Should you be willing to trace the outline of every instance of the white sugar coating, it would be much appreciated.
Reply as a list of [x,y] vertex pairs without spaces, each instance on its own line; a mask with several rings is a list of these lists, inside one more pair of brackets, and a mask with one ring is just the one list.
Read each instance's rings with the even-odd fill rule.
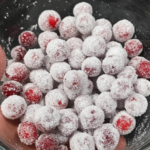
[[122,45],[118,42],[115,41],[111,41],[107,43],[106,47],[106,51],[108,51],[110,48],[114,47],[118,47],[122,48]]
[[31,82],[32,82],[37,86],[38,86],[42,93],[46,93],[53,88],[53,80],[50,74],[50,72],[49,74],[46,70],[42,69],[39,69],[31,71],[30,75],[29,77]]
[[140,78],[141,79],[137,79],[137,81],[134,85],[134,88],[135,92],[136,92],[146,97],[150,95],[150,81],[146,79]]
[[23,88],[23,95],[24,93],[27,89],[31,87],[35,87],[36,85],[32,83],[28,83],[24,85]]
[[75,25],[75,19],[76,21],[75,17],[71,16],[68,16],[64,18],[61,22],[59,26],[59,30],[61,37],[64,37],[62,38],[67,39],[78,36],[79,35],[79,31],[77,29]]
[[27,107],[27,105],[24,98],[20,96],[14,95],[12,95],[5,99],[4,100],[1,105],[1,110],[3,115],[7,118],[12,120],[17,119],[22,116],[25,112]]
[[41,33],[40,33],[38,37],[38,43],[40,47],[43,51],[44,52],[46,52],[46,49],[49,42],[54,39],[57,39],[58,37],[57,33],[48,31],[46,31]]
[[119,131],[120,135],[126,135],[132,132],[136,125],[136,121],[134,117],[126,112],[126,111],[123,110],[123,111],[118,112],[114,118],[113,117],[113,121],[112,123],[115,128]]
[[90,105],[92,106],[88,106],[84,108],[81,112],[79,116],[79,119],[83,129],[95,129],[102,125],[104,121],[104,113],[102,109],[101,109],[97,106]]
[[32,104],[28,106],[26,110],[24,115],[20,117],[20,121],[22,122],[26,122],[27,121],[33,123],[35,122],[33,122],[35,111],[37,110],[41,107],[43,107],[41,105],[37,104]]
[[137,39],[130,39],[132,40],[128,40],[124,45],[124,48],[127,52],[128,53],[128,57],[131,57],[132,58],[139,55],[142,51],[143,50],[143,46],[141,42],[142,41],[140,41]]
[[105,114],[110,114],[114,112],[116,110],[117,106],[117,102],[113,99],[112,98],[110,94],[110,92],[104,92],[102,93],[98,96],[98,97],[95,102],[95,105],[99,107],[103,110]]
[[93,103],[94,104],[95,104],[97,97],[98,99],[99,94],[97,93],[90,95],[92,99]]
[[54,80],[60,83],[63,82],[63,79],[66,73],[71,70],[71,68],[69,64],[65,62],[59,62],[52,64],[52,65],[50,69],[50,74]]
[[124,99],[128,97],[133,94],[133,86],[130,80],[126,78],[119,78],[117,79],[113,82],[111,87],[110,89],[111,95],[113,99],[118,100]]
[[91,97],[88,95],[81,95],[77,97],[74,102],[74,107],[78,114],[80,114],[81,111],[88,106],[92,105],[93,103]]
[[69,138],[68,136],[65,136],[61,134],[58,130],[59,129],[57,129],[55,134],[57,138],[59,144],[66,144],[68,142]]
[[31,69],[35,69],[39,68],[43,65],[44,55],[41,49],[29,49],[24,57],[24,62],[27,67]]
[[83,62],[81,67],[82,71],[83,71],[90,77],[95,77],[99,75],[100,75],[101,71],[101,63],[100,59],[99,59],[96,57],[90,57],[86,58]]
[[59,125],[60,121],[60,115],[58,110],[55,109],[57,108],[50,106],[43,106],[41,107],[35,111],[34,116],[34,123],[37,129],[43,132],[48,132],[54,129]]
[[77,4],[76,4],[73,9],[73,13],[75,17],[82,13],[88,13],[92,15],[93,11],[93,9],[91,5],[89,3],[85,2],[81,2]]
[[83,13],[79,14],[76,18],[76,24],[75,22],[76,26],[77,30],[78,29],[80,33],[85,34],[89,34],[91,32],[95,25],[95,19],[91,14],[87,13]]
[[14,59],[12,59],[8,60],[7,58],[7,66],[11,65],[13,63],[18,62]]
[[99,76],[96,82],[98,90],[101,92],[104,92],[109,91],[112,84],[115,80],[115,77],[111,75],[106,74],[102,74],[104,75]]
[[108,50],[105,57],[119,56],[120,57],[123,59],[124,59],[124,63],[126,63],[127,55],[127,54],[126,50],[122,48],[117,46],[118,47],[113,47]]
[[104,26],[109,28],[112,29],[112,25],[110,21],[104,18],[100,19],[97,19],[96,22],[96,26]]
[[56,62],[63,61],[68,58],[68,57],[70,54],[70,50],[68,45],[66,41],[59,39],[56,39],[52,40],[52,41],[48,43],[46,50],[46,52],[52,62]]
[[69,47],[71,52],[75,49],[82,49],[82,46],[83,42],[80,38],[74,37],[70,38],[67,40],[67,43]]
[[57,29],[61,21],[61,17],[60,16],[56,11],[52,10],[44,10],[40,15],[38,19],[38,24],[41,30],[44,31],[52,31]]
[[115,25],[114,23],[113,30],[113,34],[115,39],[120,42],[125,42],[130,39],[131,39],[134,34],[135,30],[135,29],[132,23],[129,21],[125,19],[123,20],[118,21]]
[[107,43],[111,40],[112,36],[112,32],[111,28],[110,28],[106,26],[101,26],[97,25],[99,26],[95,26],[92,31],[92,36],[101,36],[103,39],[104,37],[104,39],[106,42]]
[[64,91],[64,83],[60,83],[57,88],[63,91]]
[[82,94],[91,94],[93,90],[94,86],[93,82],[89,79],[88,80],[85,85],[83,83]]
[[133,116],[137,117],[140,116],[146,112],[148,105],[147,99],[142,95],[137,93],[136,93],[132,95],[125,100],[125,108],[127,112]]
[[86,57],[84,55],[81,49],[74,49],[70,54],[69,58],[68,56],[68,61],[70,65],[73,69],[81,69],[82,62],[84,61]]
[[64,145],[59,145],[57,148],[57,150],[68,150],[68,147]]
[[148,61],[148,60],[141,56],[137,56],[133,57],[129,62],[128,65],[134,67],[136,69],[139,63],[141,63],[143,61]]
[[82,34],[81,37],[83,41],[88,37],[92,35],[91,31],[89,34]]
[[83,45],[82,50],[84,55],[87,56],[91,56],[102,57],[104,56],[106,49],[105,51],[106,47],[106,43],[104,39],[102,37],[98,36],[90,36],[88,37],[87,37],[83,43]]
[[55,89],[50,91],[46,94],[45,99],[45,104],[48,106],[52,106],[59,110],[60,109],[65,109],[66,108],[68,104],[68,100],[67,96],[64,91],[57,89]]
[[26,48],[20,45],[16,46],[11,50],[11,56],[14,60],[18,61],[22,60],[24,56],[26,53]]
[[135,67],[134,69],[132,66],[127,66],[125,67],[124,67],[122,71],[116,76],[119,78],[126,78],[129,79],[134,85],[136,83],[138,75],[136,73]]
[[59,112],[61,117],[60,120],[60,124],[58,125],[58,129],[62,135],[63,134],[64,136],[68,136],[75,132],[78,128],[78,118],[76,114],[72,112],[65,109],[64,110],[60,110]]
[[69,141],[70,149],[73,150],[95,150],[95,146],[93,137],[90,135],[86,133],[79,132],[75,132],[77,133],[74,133],[72,137],[71,137]]
[[50,72],[50,70],[52,63],[49,57],[49,56],[46,55],[43,60],[43,65],[48,72]]
[[125,63],[123,58],[119,56],[115,56],[111,57],[105,57],[102,62],[102,68],[105,74],[114,75],[119,73],[124,67],[124,65]]
[[96,146],[98,150],[114,150],[118,144],[120,136],[120,135],[117,129],[113,127],[113,125],[109,123],[108,124],[104,124],[100,127],[95,130],[94,133],[94,138]]

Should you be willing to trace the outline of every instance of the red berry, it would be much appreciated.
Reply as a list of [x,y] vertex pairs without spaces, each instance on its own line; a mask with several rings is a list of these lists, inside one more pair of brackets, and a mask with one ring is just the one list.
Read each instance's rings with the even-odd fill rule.
[[41,100],[42,96],[42,93],[38,87],[31,83],[28,83],[25,87],[24,94],[24,98],[31,103],[37,103]]
[[146,61],[142,61],[144,62],[140,62],[137,67],[137,73],[140,77],[149,79],[150,77],[150,62]]
[[12,63],[12,64],[7,67],[9,68],[7,68],[5,73],[7,78],[11,79],[9,80],[14,80],[20,82],[24,81],[28,76],[29,75],[29,71],[25,65],[26,64],[24,64],[17,62],[16,63]]
[[129,40],[126,42],[124,47],[127,52],[129,57],[133,57],[137,56],[141,53],[143,49],[143,45],[142,44],[139,40],[135,39],[130,39],[132,40]]
[[25,53],[26,55],[26,49],[22,46],[21,45],[14,47],[11,51],[11,56],[14,60],[18,61],[22,61],[24,57]]
[[36,149],[39,150],[56,150],[56,149],[58,145],[56,137],[54,134],[41,134],[37,141],[36,142]]
[[35,144],[35,142],[38,137],[38,131],[33,123],[27,122],[27,121],[20,124],[19,125],[17,130],[18,134],[19,137],[21,142],[25,143],[27,145],[32,145],[34,142]]
[[5,96],[9,97],[7,96],[13,95],[17,95],[21,94],[21,93],[23,89],[23,88],[22,84],[16,81],[7,81],[3,83],[2,88],[2,92]]
[[37,38],[35,34],[33,32],[29,31],[25,31],[20,34],[18,39],[20,44],[25,47],[27,48],[31,48],[31,47],[35,46],[35,45],[37,42]]

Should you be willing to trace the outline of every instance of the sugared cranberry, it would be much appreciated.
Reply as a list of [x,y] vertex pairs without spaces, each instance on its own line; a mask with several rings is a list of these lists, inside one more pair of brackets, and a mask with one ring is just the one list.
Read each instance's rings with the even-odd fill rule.
[[30,48],[36,45],[37,41],[37,38],[35,34],[31,31],[25,31],[21,33],[18,38],[19,42],[23,47]]
[[106,51],[108,51],[110,48],[114,47],[118,47],[122,48],[122,45],[118,42],[115,41],[111,41],[107,43],[106,47]]
[[24,122],[20,124],[19,125],[17,129],[18,134],[20,141],[27,145],[31,145],[34,144],[38,137],[38,132],[34,124],[30,122],[26,122],[28,121]]
[[15,46],[11,51],[11,56],[14,60],[18,61],[22,61],[24,57],[24,56],[26,53],[26,48],[22,47],[24,46],[18,45],[20,46]]
[[110,21],[104,18],[100,19],[97,19],[96,22],[96,26],[100,26],[104,27],[104,26],[109,28],[112,29],[112,25]]
[[23,88],[22,84],[16,81],[7,81],[3,83],[2,87],[2,91],[3,95],[8,96],[6,97],[13,95],[20,95],[23,90]]

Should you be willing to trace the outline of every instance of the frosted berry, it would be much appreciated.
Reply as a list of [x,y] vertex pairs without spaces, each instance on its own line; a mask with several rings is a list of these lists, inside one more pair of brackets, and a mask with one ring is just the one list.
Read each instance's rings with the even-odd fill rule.
[[78,36],[79,35],[79,31],[77,29],[75,25],[75,19],[76,21],[75,17],[69,16],[68,16],[64,18],[61,22],[59,26],[59,30],[61,37],[64,37],[62,38],[67,39]]
[[29,83],[25,85],[24,88],[24,98],[31,103],[38,103],[42,98],[42,93],[38,87],[32,83]]
[[48,43],[46,51],[47,55],[49,56],[51,61],[54,62],[63,61],[68,58],[68,57],[70,54],[70,50],[68,44],[67,45],[66,41],[59,39],[55,39],[53,40],[49,43]]
[[94,138],[96,146],[98,150],[114,150],[116,147],[119,141],[120,136],[118,130],[115,128],[114,128],[112,124],[103,124],[101,127],[97,128],[94,132]]
[[78,150],[82,148],[82,149],[91,150],[95,150],[95,146],[93,137],[90,135],[86,133],[78,132],[76,132],[70,139],[69,144],[70,142],[70,149],[73,150]]
[[132,132],[135,127],[136,123],[136,121],[134,117],[129,114],[125,111],[122,111],[118,112],[118,114],[114,117],[113,122],[113,126],[118,130],[121,135],[126,135]]
[[46,32],[41,32],[43,33],[39,34],[38,41],[40,48],[44,51],[42,52],[46,52],[46,49],[48,44],[51,40],[59,38],[58,37],[58,36],[55,32],[45,31]]
[[104,121],[104,114],[103,110],[96,106],[90,105],[92,106],[88,106],[84,108],[81,112],[79,116],[80,122],[83,129],[95,129],[102,125],[102,124]]
[[26,53],[26,48],[20,45],[16,46],[11,50],[11,56],[14,60],[18,61],[22,61],[24,56]]
[[24,62],[27,67],[31,69],[35,69],[39,68],[43,65],[44,55],[41,49],[30,49],[26,54],[24,57]]
[[82,49],[82,46],[83,42],[80,38],[74,37],[70,38],[67,40],[67,43],[69,47],[71,52],[75,49]]
[[4,82],[1,88],[2,88],[2,92],[4,96],[5,95],[7,97],[13,95],[20,95],[23,90],[23,88],[22,84],[16,81],[8,81]]
[[61,118],[60,120],[60,124],[58,125],[58,129],[62,135],[63,134],[64,136],[68,136],[75,132],[78,128],[78,118],[76,114],[70,111],[63,109],[65,110],[61,110],[60,113]]
[[43,69],[39,69],[31,71],[31,72],[29,77],[31,82],[35,84],[40,90],[42,93],[46,93],[53,88],[53,80],[50,74],[50,73]]
[[66,136],[62,135],[58,129],[56,129],[55,135],[56,135],[58,143],[60,144],[64,144],[68,143],[69,137],[70,136]]
[[49,106],[52,106],[59,110],[60,109],[65,109],[67,107],[68,103],[68,99],[64,91],[57,89],[55,89],[50,91],[46,94],[45,99],[45,104]]
[[111,41],[107,43],[106,47],[106,51],[107,51],[111,48],[114,47],[118,47],[122,48],[122,45],[119,43],[115,41]]
[[139,64],[140,63],[143,61],[149,61],[143,57],[140,56],[136,56],[132,58],[128,63],[128,65],[134,67],[136,70],[137,68],[137,67]]
[[42,105],[36,104],[32,104],[28,106],[25,113],[23,113],[25,114],[21,116],[20,119],[21,122],[26,122],[27,121],[33,123],[34,123],[34,117],[35,111],[39,109],[41,106]]
[[53,64],[52,65],[50,71],[50,73],[53,79],[58,82],[63,82],[64,77],[67,72],[71,70],[71,68],[69,64],[65,62],[58,62]]
[[56,136],[53,134],[41,134],[38,139],[37,139],[35,144],[36,148],[36,150],[56,150],[58,146],[58,144]]
[[68,150],[68,147],[64,145],[59,145],[56,150]]
[[82,13],[78,15],[76,19],[76,27],[79,31],[80,33],[85,34],[89,34],[92,30],[94,28],[95,22],[95,18],[91,15],[88,13]]
[[93,11],[92,7],[89,3],[85,2],[81,2],[77,4],[76,4],[73,9],[73,13],[75,17],[80,14],[83,13],[88,13],[92,15]]
[[124,69],[116,76],[119,78],[126,78],[130,80],[131,82],[131,83],[135,84],[137,80],[137,76],[138,77],[136,73],[136,70],[131,66],[128,66],[124,67]]
[[42,107],[41,107],[35,111],[34,119],[34,123],[37,129],[43,132],[48,132],[54,129],[59,125],[60,119],[60,115],[58,111],[56,110],[57,109],[51,106],[44,106]]
[[40,15],[38,19],[38,24],[41,30],[44,31],[53,31],[57,29],[61,21],[61,17],[60,16],[56,11],[52,10],[47,10],[43,11]]
[[150,79],[150,62],[148,61],[143,61],[139,63],[136,69],[137,69],[137,73],[140,77]]
[[106,26],[95,26],[93,30],[92,31],[92,36],[101,36],[106,42],[107,43],[111,40],[112,36],[112,32],[111,28],[110,28]]
[[130,80],[125,78],[119,78],[117,79],[113,82],[111,87],[110,89],[111,95],[113,99],[118,100],[124,99],[130,96],[131,94],[132,96],[133,90],[133,86]]
[[85,60],[85,57],[81,49],[74,49],[70,54],[69,58],[68,56],[68,61],[71,67],[75,69],[81,69],[82,62]]
[[115,112],[115,111],[117,107],[117,102],[113,99],[112,98],[110,94],[110,92],[104,92],[100,94],[97,98],[95,102],[95,105],[99,107],[103,110],[105,114],[110,114],[114,112]]
[[34,124],[30,122],[24,122],[20,124],[19,125],[17,129],[18,134],[20,141],[27,145],[31,145],[34,144],[38,137],[38,132]]
[[24,46],[22,47],[30,48],[35,46],[37,42],[37,38],[35,34],[31,31],[25,31],[21,33],[18,38],[20,45]]
[[146,112],[148,105],[147,99],[146,99],[143,95],[139,94],[136,93],[132,95],[125,100],[125,108],[127,112],[133,116],[136,116],[134,117],[140,116]]
[[1,105],[2,114],[7,118],[12,120],[17,119],[22,116],[25,112],[27,107],[27,105],[24,99],[24,98],[21,97],[16,95],[11,95],[13,96],[10,96],[3,101]]
[[109,28],[112,29],[112,25],[109,20],[108,20],[104,18],[100,19],[97,19],[96,22],[96,26],[100,26],[104,27],[104,26]]
[[101,62],[98,58],[94,57],[89,57],[85,59],[82,64],[82,67],[81,67],[84,72],[90,77],[95,77],[99,75],[100,75],[101,71]]
[[91,94],[94,88],[94,84],[93,83],[89,78],[85,85],[83,85],[82,92],[82,94]]
[[11,79],[9,80],[14,80],[20,82],[24,81],[28,76],[29,75],[29,71],[25,65],[26,64],[19,63],[21,62],[15,62],[17,63],[13,63],[7,67],[5,74],[7,78]]
[[110,75],[104,74],[100,76],[99,76],[96,82],[97,83],[97,87],[100,92],[104,92],[109,91],[112,84],[115,80],[115,77]]
[[134,85],[135,92],[139,93],[140,94],[141,94],[146,97],[150,95],[150,81],[145,79],[139,78],[141,79],[138,79],[136,83]]
[[83,45],[82,50],[84,55],[86,56],[90,56],[103,57],[105,53],[106,46],[106,42],[105,41],[102,37],[98,36],[90,36],[88,37],[87,37],[83,43]]
[[74,107],[78,114],[80,114],[81,111],[88,106],[92,105],[93,103],[91,97],[88,95],[81,95],[77,97],[74,102]]
[[124,48],[127,52],[128,53],[128,57],[132,57],[130,58],[137,56],[142,52],[143,48],[143,46],[141,42],[137,39],[132,39],[130,40],[129,40],[125,43]]
[[115,25],[114,23],[113,30],[113,34],[115,39],[120,42],[125,42],[133,37],[135,30],[135,29],[132,23],[129,21],[125,19],[123,20],[118,21]]

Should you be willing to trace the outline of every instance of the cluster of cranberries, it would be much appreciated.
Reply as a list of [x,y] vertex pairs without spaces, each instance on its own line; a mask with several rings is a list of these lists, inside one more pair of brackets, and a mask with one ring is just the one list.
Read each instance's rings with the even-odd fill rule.
[[[2,93],[7,97],[3,102],[1,106],[2,112],[5,117],[9,119],[15,119],[20,118],[21,122],[18,127],[18,135],[21,141],[28,145],[35,144],[37,150],[69,150],[65,144],[69,143],[71,150],[95,150],[95,146],[100,150],[114,150],[118,143],[120,135],[125,135],[131,133],[135,127],[136,123],[135,117],[140,116],[146,112],[148,104],[146,97],[150,95],[150,82],[146,79],[150,79],[150,62],[144,58],[139,56],[143,49],[142,43],[137,39],[130,39],[134,36],[135,29],[132,23],[127,20],[122,20],[113,25],[106,19],[100,19],[96,20],[92,15],[93,10],[91,5],[85,2],[81,2],[76,5],[73,10],[74,16],[69,16],[61,20],[60,16],[55,10],[46,10],[41,13],[38,20],[38,25],[43,32],[37,37],[32,31],[25,31],[20,34],[19,39],[20,45],[13,48],[11,52],[12,59],[9,63],[5,73],[6,80],[2,86]],[[33,49],[38,40],[39,49]],[[52,31],[59,29],[60,36]],[[110,119],[110,123],[105,123],[105,117]],[[95,89],[100,90],[97,94]],[[121,46],[124,42],[124,47]]]

